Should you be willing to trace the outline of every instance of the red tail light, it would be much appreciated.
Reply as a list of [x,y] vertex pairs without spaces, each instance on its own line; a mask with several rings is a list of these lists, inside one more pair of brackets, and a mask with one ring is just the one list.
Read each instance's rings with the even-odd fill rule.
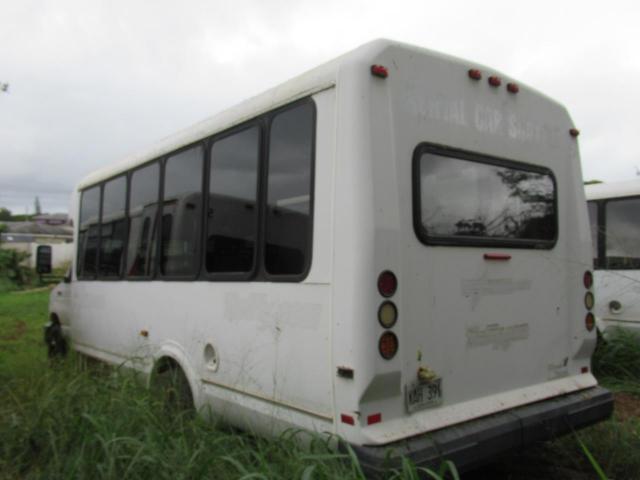
[[593,274],[589,271],[585,271],[583,277],[583,283],[585,288],[590,289],[593,285]]
[[397,286],[397,280],[395,275],[391,271],[387,270],[381,273],[378,278],[378,289],[380,294],[384,297],[390,297],[396,292]]
[[398,348],[399,344],[396,335],[389,331],[383,333],[379,340],[379,351],[381,355],[384,359],[388,360],[392,358],[396,355]]
[[590,312],[586,314],[585,321],[585,325],[586,329],[590,332],[594,329],[595,325],[595,319],[594,315]]

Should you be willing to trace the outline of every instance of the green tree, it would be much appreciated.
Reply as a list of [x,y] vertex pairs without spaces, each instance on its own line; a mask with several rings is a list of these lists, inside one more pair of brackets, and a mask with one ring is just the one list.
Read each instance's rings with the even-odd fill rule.
[[0,207],[0,221],[10,221],[12,218],[12,213],[9,209],[2,207]]

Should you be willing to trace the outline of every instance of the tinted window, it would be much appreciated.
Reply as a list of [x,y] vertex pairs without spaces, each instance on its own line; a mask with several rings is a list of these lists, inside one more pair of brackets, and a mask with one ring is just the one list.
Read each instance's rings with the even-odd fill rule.
[[181,276],[191,275],[196,273],[199,262],[199,240],[201,232],[203,151],[202,147],[198,146],[170,157],[166,163],[164,184],[162,242],[161,270],[164,275]]
[[313,151],[314,125],[314,110],[312,105],[307,103],[285,111],[279,114],[273,119],[270,131],[267,188],[265,266],[268,273],[275,274],[298,275],[304,273],[310,261],[311,247],[311,174]]
[[631,199],[611,200],[606,203],[606,257],[607,268],[614,269],[636,269],[640,268],[640,215],[640,199]]
[[208,225],[206,249],[206,268],[208,272],[248,272],[253,270],[257,230],[257,220],[258,210],[256,205],[260,132],[258,127],[253,127],[217,141],[212,147],[209,190]]
[[96,275],[97,269],[97,255],[100,196],[100,187],[97,186],[82,192],[81,198],[79,230],[77,268],[77,275],[83,277],[92,277]]
[[131,177],[129,204],[129,231],[127,251],[127,264],[126,271],[129,276],[135,277],[151,275],[153,263],[153,250],[152,246],[155,238],[157,206],[158,202],[160,179],[160,168],[157,162],[134,171]]
[[594,266],[597,265],[598,253],[598,232],[599,228],[598,221],[598,207],[597,203],[592,201],[587,203],[588,209],[588,213],[590,225],[591,238],[592,244],[592,255],[594,263]]
[[419,198],[418,210],[419,232],[428,242],[446,239],[447,243],[471,244],[498,243],[505,245],[523,246],[528,244],[537,246],[542,242],[553,243],[556,234],[555,195],[554,183],[550,174],[529,170],[524,166],[504,166],[442,155],[432,151],[423,151],[417,159]]
[[125,204],[126,205],[126,176],[120,176],[108,182],[104,185],[100,234],[99,276],[104,277],[120,277],[122,270],[122,264],[125,241],[126,231]]

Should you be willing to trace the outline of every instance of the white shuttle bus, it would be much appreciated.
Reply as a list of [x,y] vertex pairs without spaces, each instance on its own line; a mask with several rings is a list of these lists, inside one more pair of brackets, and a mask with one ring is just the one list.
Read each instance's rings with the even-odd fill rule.
[[139,155],[90,175],[77,186],[76,258],[72,276],[54,292],[50,316],[80,353],[113,364],[128,364],[148,375],[150,383],[170,372],[178,372],[196,408],[207,407],[229,423],[269,436],[293,428],[336,434],[356,451],[364,467],[372,473],[386,467],[389,448],[422,464],[451,458],[463,471],[511,448],[518,448],[607,418],[612,410],[611,393],[599,387],[589,368],[597,337],[589,302],[592,279],[590,233],[576,135],[570,117],[560,104],[491,68],[404,44],[379,39],[175,135]]
[[585,185],[592,236],[595,285],[597,300],[595,310],[597,327],[606,336],[611,329],[621,328],[640,335],[640,179],[630,181]]

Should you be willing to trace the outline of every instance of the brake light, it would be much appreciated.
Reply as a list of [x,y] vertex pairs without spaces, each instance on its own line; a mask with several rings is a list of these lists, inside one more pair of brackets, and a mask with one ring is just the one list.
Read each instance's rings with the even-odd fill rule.
[[395,356],[397,352],[399,344],[398,345],[398,340],[395,334],[389,331],[383,333],[379,340],[379,352],[384,359],[389,360]]
[[395,275],[391,271],[387,270],[381,273],[378,278],[378,289],[380,294],[384,297],[390,297],[396,292],[397,286],[397,280]]
[[590,289],[593,285],[593,274],[589,271],[585,271],[583,277],[583,283],[585,288]]

